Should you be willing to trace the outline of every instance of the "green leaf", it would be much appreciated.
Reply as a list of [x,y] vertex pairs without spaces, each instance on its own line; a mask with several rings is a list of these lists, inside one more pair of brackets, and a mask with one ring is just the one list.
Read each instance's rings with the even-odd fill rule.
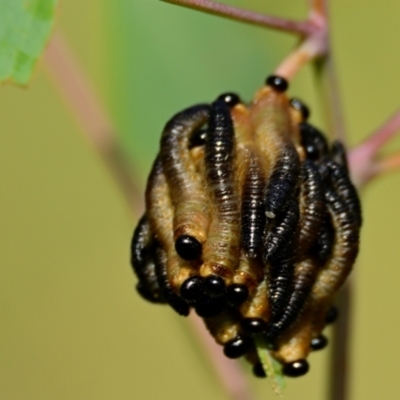
[[282,365],[271,356],[269,349],[269,345],[262,336],[257,336],[255,339],[256,346],[258,355],[261,362],[268,378],[271,384],[273,390],[278,396],[283,397],[283,390],[286,386],[286,382],[283,373],[282,369]]
[[35,65],[42,52],[49,37],[53,23],[57,0],[0,0],[0,82],[9,80],[19,84],[24,84],[28,83],[33,71]]

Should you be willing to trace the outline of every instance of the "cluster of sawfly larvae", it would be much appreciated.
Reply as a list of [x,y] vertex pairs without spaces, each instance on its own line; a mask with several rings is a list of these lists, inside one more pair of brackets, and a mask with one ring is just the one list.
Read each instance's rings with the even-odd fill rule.
[[132,265],[139,280],[137,290],[143,298],[155,303],[167,303],[180,315],[187,316],[192,308],[204,321],[209,331],[229,358],[245,357],[253,366],[254,375],[266,376],[256,351],[255,338],[261,338],[268,346],[271,356],[282,364],[283,374],[294,377],[305,374],[309,368],[307,360],[310,351],[324,348],[328,341],[322,333],[325,326],[334,319],[333,297],[350,272],[358,254],[361,210],[357,192],[350,180],[344,147],[337,141],[330,145],[320,131],[307,122],[309,111],[298,99],[289,99],[286,94],[288,83],[278,76],[269,76],[250,104],[245,105],[235,93],[222,94],[212,103],[193,106],[175,115],[166,125],[162,134],[160,150],[149,177],[146,192],[146,210],[134,233],[132,243]]

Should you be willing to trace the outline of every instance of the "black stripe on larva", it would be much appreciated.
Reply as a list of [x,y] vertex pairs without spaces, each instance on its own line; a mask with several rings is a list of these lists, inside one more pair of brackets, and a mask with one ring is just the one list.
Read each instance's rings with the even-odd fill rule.
[[274,259],[270,263],[268,274],[268,296],[271,306],[271,320],[277,320],[277,319],[285,308],[287,304],[293,289],[294,262],[295,254],[295,245],[293,238],[287,242],[283,252],[280,254],[278,259]]
[[172,176],[183,168],[179,155],[180,148],[179,141],[189,133],[189,137],[193,136],[197,133],[201,132],[201,127],[207,120],[210,110],[210,106],[206,104],[199,104],[186,109],[173,116],[166,124],[161,139],[161,154],[164,167],[164,171],[167,175]]
[[300,143],[304,149],[306,153],[306,157],[311,160],[318,160],[324,156],[327,155],[329,150],[327,141],[323,134],[317,129],[311,125],[307,123],[299,123],[300,135]]
[[263,257],[264,263],[270,265],[267,269],[269,277],[268,284],[268,295],[272,311],[272,320],[274,320],[279,316],[286,305],[292,292],[294,268],[294,263],[297,244],[296,240],[299,217],[299,202],[298,204],[297,194],[292,196],[287,208],[282,216],[279,217],[274,228],[271,228],[270,234],[267,234]]
[[324,264],[332,253],[335,237],[335,232],[330,214],[326,212],[323,218],[323,222],[314,244],[311,248],[309,253],[318,263],[320,265]]
[[138,224],[134,232],[131,244],[131,264],[135,273],[139,280],[136,286],[136,288],[140,295],[146,300],[156,303],[165,303],[157,278],[155,268],[154,255],[152,243],[152,234],[150,228],[149,222],[146,215],[143,215]]
[[269,218],[273,218],[282,211],[297,185],[299,173],[300,160],[296,150],[292,143],[287,143],[283,149],[269,179],[266,191],[265,206],[266,216]]
[[344,168],[345,172],[348,174],[349,172],[347,156],[346,150],[344,146],[340,141],[336,140],[331,144],[330,155],[331,159],[339,165]]
[[267,335],[272,342],[276,338],[294,322],[300,313],[307,299],[317,275],[318,269],[318,265],[311,259],[304,260],[295,266],[294,281],[292,290],[290,297],[286,306],[281,314],[274,315],[268,328]]
[[342,197],[353,217],[357,222],[358,226],[362,226],[362,219],[361,204],[358,195],[357,191],[351,181],[344,167],[340,166],[340,165],[333,161],[327,161],[326,165],[330,173],[330,179],[332,183],[334,190]]
[[264,207],[264,197],[265,181],[264,176],[259,160],[255,157],[251,157],[245,177],[242,192],[241,219],[241,245],[244,249],[248,257],[253,258],[257,256],[260,247],[262,243],[264,226],[266,219]]
[[[317,281],[322,291],[320,296],[327,296],[343,283],[347,276],[350,272],[358,253],[360,228],[359,223],[361,214],[357,213],[357,206],[352,201],[358,202],[358,196],[355,200],[353,196],[346,196],[350,193],[344,193],[337,192],[329,186],[325,190],[325,196],[327,205],[332,217],[333,224],[335,228],[335,242],[332,253],[331,259],[321,272],[329,277],[329,285],[325,284],[325,280],[321,280]],[[336,188],[339,178],[332,174],[331,177],[333,187]]]
[[209,132],[206,138],[205,151],[205,165],[207,181],[211,188],[216,206],[220,213],[227,215],[237,210],[237,204],[232,201],[233,195],[233,172],[234,134],[233,123],[230,114],[229,107],[221,100],[217,100],[212,104],[211,109],[209,123]]
[[167,303],[180,315],[185,316],[189,315],[190,308],[186,301],[174,292],[172,288],[168,279],[167,272],[167,257],[165,252],[162,248],[160,244],[156,243],[155,246],[156,270],[159,285],[162,291],[163,296]]
[[265,263],[267,263],[277,259],[281,259],[283,254],[287,251],[293,251],[287,247],[288,243],[293,241],[299,221],[299,204],[296,197],[292,196],[291,200],[288,203],[284,212],[280,214],[266,233],[263,249],[263,258]]
[[303,202],[303,206],[300,221],[298,244],[298,256],[304,255],[311,248],[317,237],[324,221],[326,210],[322,180],[317,167],[309,160],[305,160],[302,164],[300,176],[301,178],[301,193],[300,195]]

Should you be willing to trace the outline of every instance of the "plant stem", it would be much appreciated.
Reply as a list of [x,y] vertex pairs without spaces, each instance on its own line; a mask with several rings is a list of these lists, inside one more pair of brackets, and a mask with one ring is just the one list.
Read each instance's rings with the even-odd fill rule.
[[383,173],[389,172],[399,168],[399,155],[395,154],[383,159],[378,159],[378,153],[386,143],[396,135],[400,130],[400,111],[398,111],[392,116],[386,122],[363,142],[355,148],[349,153],[349,164],[351,168],[353,182],[359,187],[363,186],[375,177]]
[[285,78],[290,81],[299,71],[304,65],[311,61],[320,56],[324,53],[324,46],[323,41],[320,40],[320,36],[316,35],[312,35],[301,43],[288,57],[284,59],[282,63],[276,68],[275,73],[277,75]]
[[209,360],[211,360],[216,373],[226,392],[229,400],[251,400],[255,397],[252,395],[250,386],[240,365],[236,360],[231,360],[224,356],[221,348],[209,333],[206,328],[203,321],[198,317],[192,313],[189,317],[191,324],[196,335],[207,355]]
[[328,15],[327,14],[327,5],[325,0],[309,0],[310,15],[314,16],[318,16],[317,17],[322,19],[323,20],[327,20]]
[[307,36],[311,34],[313,30],[309,23],[306,21],[296,21],[258,13],[249,11],[213,1],[209,0],[161,0],[165,2],[193,9],[210,14],[221,16],[230,19],[281,31],[292,33],[303,36]]

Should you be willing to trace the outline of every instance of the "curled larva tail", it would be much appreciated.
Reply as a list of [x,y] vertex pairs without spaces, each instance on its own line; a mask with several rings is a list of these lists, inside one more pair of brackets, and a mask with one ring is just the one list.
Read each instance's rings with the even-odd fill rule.
[[[185,280],[192,274],[196,272],[196,266],[188,261],[182,260],[176,252],[173,237],[173,209],[165,176],[160,158],[157,158],[155,162],[149,178],[146,193],[146,207],[150,226],[155,238],[159,244],[159,254],[162,250],[163,256],[161,257],[164,261],[158,263],[160,272],[163,276],[162,281],[171,291],[178,295],[180,287]],[[168,303],[171,296],[165,295],[166,300]]]
[[318,264],[310,258],[307,258],[299,263],[295,266],[293,287],[288,302],[281,315],[277,316],[272,320],[267,333],[270,339],[273,340],[285,331],[299,316],[303,308],[317,276],[318,269]]
[[147,216],[143,215],[135,229],[131,244],[131,263],[135,273],[139,281],[136,287],[137,290],[142,297],[151,302],[158,303],[166,303],[159,285],[155,268],[154,247],[154,241]]
[[201,177],[197,172],[190,154],[191,141],[195,132],[201,128],[203,124],[207,122],[210,109],[208,105],[199,105],[187,109],[177,114],[167,123],[162,134],[160,155],[164,171],[170,192],[171,199],[175,209],[173,223],[174,240],[176,244],[176,250],[183,259],[192,260],[200,258],[201,254],[201,248],[205,241],[209,222],[207,198],[203,189],[203,183]]
[[[314,301],[320,301],[331,298],[348,276],[353,266],[358,253],[359,245],[359,238],[361,214],[358,198],[355,193],[355,189],[346,175],[338,174],[336,169],[330,176],[331,180],[331,187],[325,188],[325,197],[335,232],[335,237],[331,255],[321,271],[319,272],[317,280],[314,285],[312,293]],[[340,188],[340,192],[335,192],[332,187]]]

